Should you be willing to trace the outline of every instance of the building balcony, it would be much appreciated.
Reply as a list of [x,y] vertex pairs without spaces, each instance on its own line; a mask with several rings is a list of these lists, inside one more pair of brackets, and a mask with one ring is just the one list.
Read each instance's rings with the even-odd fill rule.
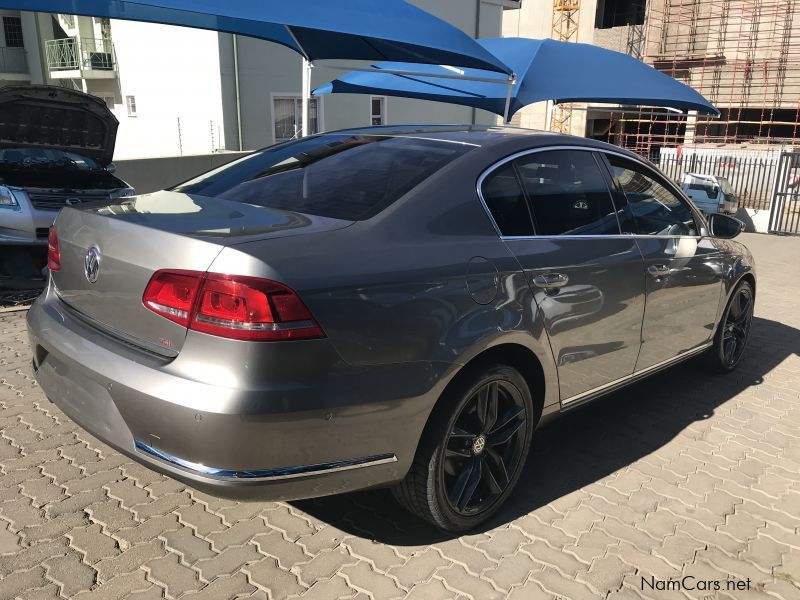
[[29,74],[25,49],[22,47],[0,47],[0,77],[5,80],[14,79],[24,80],[28,79]]
[[98,38],[70,37],[45,41],[46,58],[50,77],[56,79],[74,78],[93,79],[112,79],[116,77],[117,64],[113,44],[110,39]]

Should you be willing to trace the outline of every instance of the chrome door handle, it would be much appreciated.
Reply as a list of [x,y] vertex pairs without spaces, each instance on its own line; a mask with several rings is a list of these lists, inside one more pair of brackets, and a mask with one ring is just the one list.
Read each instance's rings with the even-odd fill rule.
[[664,277],[668,275],[670,271],[669,267],[666,265],[650,265],[647,270],[649,274],[655,278],[659,278]]
[[538,275],[533,278],[533,282],[536,287],[547,289],[551,289],[564,287],[568,283],[569,279],[567,275],[559,273],[548,273],[544,274]]

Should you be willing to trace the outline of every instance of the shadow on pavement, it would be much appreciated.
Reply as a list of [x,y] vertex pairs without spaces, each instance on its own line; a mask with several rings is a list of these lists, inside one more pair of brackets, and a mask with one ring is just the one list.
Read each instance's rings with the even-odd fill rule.
[[[641,382],[565,415],[535,433],[530,455],[520,481],[505,507],[486,525],[474,533],[485,531],[514,520],[561,497],[599,480],[657,450],[694,422],[710,418],[718,407],[749,388],[761,384],[765,376],[791,355],[800,355],[800,331],[778,322],[756,317],[753,321],[752,337],[745,357],[737,370],[729,374],[715,374],[705,369],[699,360],[693,360],[655,375]],[[351,534],[401,546],[430,544],[450,539],[452,535],[442,532],[409,514],[398,506],[387,489],[293,502],[297,507],[315,517]]]

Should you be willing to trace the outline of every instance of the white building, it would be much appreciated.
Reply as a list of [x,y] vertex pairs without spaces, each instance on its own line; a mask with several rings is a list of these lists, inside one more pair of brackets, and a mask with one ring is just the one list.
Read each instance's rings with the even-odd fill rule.
[[[210,31],[118,20],[0,10],[3,31],[0,40],[0,86],[24,83],[64,85],[103,97],[120,121],[115,158],[204,154],[221,150],[256,149],[294,136],[299,128],[299,110],[301,91],[301,59],[297,54],[281,46],[266,41]],[[495,123],[494,115],[470,108],[406,99],[350,95],[322,97],[311,101],[312,131],[322,131],[373,124],[416,123]],[[473,37],[500,37],[503,9],[520,5],[517,0],[410,0],[415,4],[457,26]],[[318,66],[313,70],[312,87],[316,87],[344,72]]]

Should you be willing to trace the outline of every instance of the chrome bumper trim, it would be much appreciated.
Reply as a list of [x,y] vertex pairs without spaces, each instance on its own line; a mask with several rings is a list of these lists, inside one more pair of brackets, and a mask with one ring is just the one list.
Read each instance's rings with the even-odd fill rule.
[[235,470],[214,468],[185,460],[154,448],[138,440],[134,440],[136,449],[140,452],[201,475],[212,477],[219,480],[238,481],[273,481],[324,474],[396,462],[396,456],[390,453],[372,456],[328,462],[317,464],[258,470]]

